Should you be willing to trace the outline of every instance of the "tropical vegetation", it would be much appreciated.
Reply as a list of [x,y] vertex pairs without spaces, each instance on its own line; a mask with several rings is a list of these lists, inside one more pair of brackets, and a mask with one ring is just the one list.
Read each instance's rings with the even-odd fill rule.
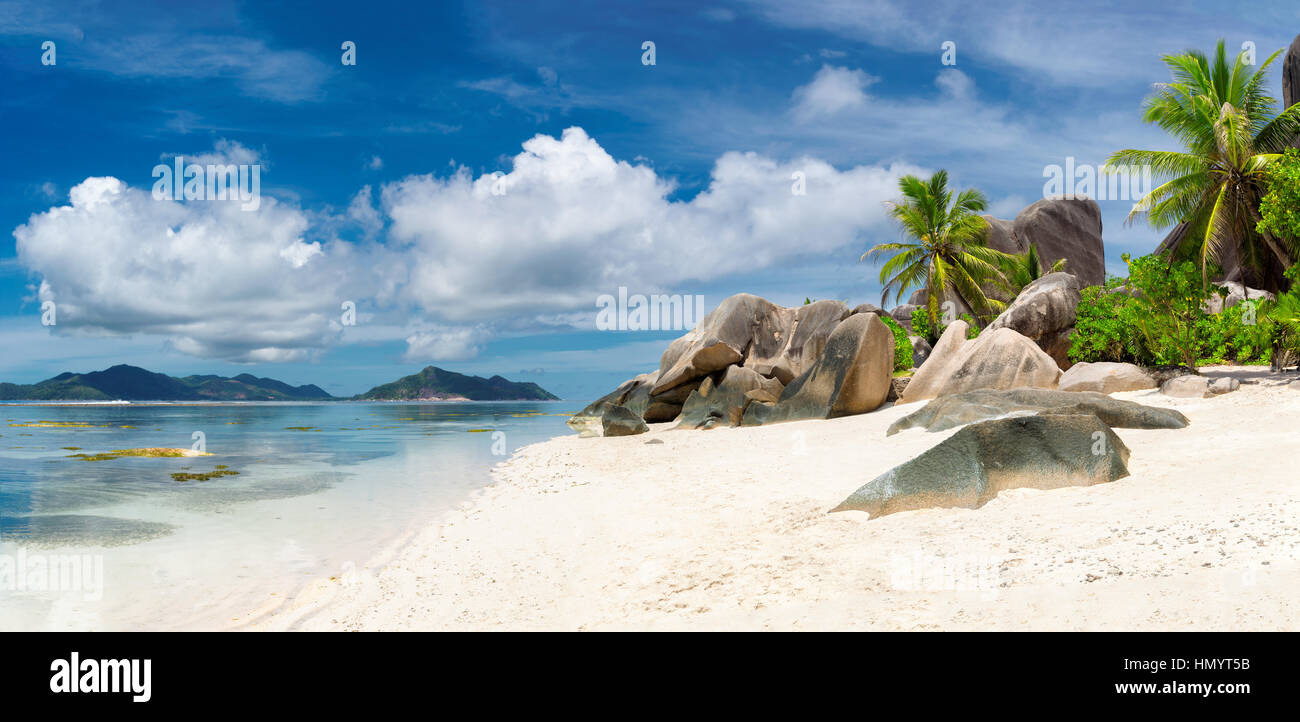
[[908,240],[877,244],[863,254],[860,260],[875,259],[885,254],[892,254],[880,269],[883,305],[892,291],[898,301],[908,290],[924,288],[927,292],[925,311],[932,325],[938,327],[941,302],[955,295],[964,300],[977,316],[987,322],[1006,306],[1005,302],[989,296],[983,287],[991,281],[1004,281],[1001,268],[1012,261],[1010,255],[987,247],[987,222],[979,214],[987,208],[986,196],[973,188],[956,192],[948,188],[948,172],[940,169],[927,180],[909,174],[898,181],[902,199],[889,205],[890,214],[901,226]]
[[1300,132],[1300,104],[1277,113],[1275,99],[1267,93],[1268,69],[1281,50],[1255,68],[1244,53],[1230,61],[1221,39],[1212,58],[1197,50],[1163,57],[1172,75],[1144,105],[1144,121],[1160,126],[1187,149],[1182,151],[1122,150],[1111,155],[1106,169],[1117,172],[1136,167],[1149,167],[1153,175],[1166,180],[1137,201],[1127,222],[1143,217],[1154,227],[1162,229],[1184,223],[1171,248],[1175,259],[1197,261],[1205,281],[1210,264],[1223,262],[1231,252],[1258,283],[1273,289],[1280,287],[1283,271],[1291,266],[1300,253],[1294,238],[1281,238],[1270,224],[1261,224],[1260,203],[1267,191],[1269,171]]

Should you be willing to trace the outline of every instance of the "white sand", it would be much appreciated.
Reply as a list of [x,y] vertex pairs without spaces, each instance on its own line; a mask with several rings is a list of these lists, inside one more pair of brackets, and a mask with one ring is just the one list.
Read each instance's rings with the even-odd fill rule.
[[1129,477],[1095,487],[1005,492],[982,508],[911,511],[873,519],[860,512],[826,513],[857,487],[951,435],[913,430],[886,439],[886,426],[921,406],[912,404],[847,419],[799,422],[760,428],[675,431],[661,424],[645,435],[610,439],[562,437],[524,449],[496,470],[498,481],[464,508],[440,517],[356,578],[320,580],[287,604],[244,626],[249,629],[551,629],[560,630],[645,629],[1134,630],[1297,630],[1300,618],[1300,393],[1258,368],[1209,371],[1255,381],[1228,395],[1207,399],[1171,399],[1149,390],[1116,396],[1181,410],[1193,423],[1182,430],[1115,430],[1132,452]]

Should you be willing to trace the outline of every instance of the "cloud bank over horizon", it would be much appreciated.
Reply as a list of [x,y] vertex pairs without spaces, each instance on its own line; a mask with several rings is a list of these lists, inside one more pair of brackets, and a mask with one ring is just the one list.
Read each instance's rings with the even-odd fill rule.
[[[689,200],[671,200],[676,184],[647,165],[617,160],[580,127],[569,127],[558,138],[541,133],[524,142],[509,171],[475,175],[463,165],[446,176],[412,175],[380,186],[376,208],[369,185],[359,190],[344,215],[332,217],[265,194],[259,209],[245,212],[236,201],[160,200],[113,177],[90,177],[71,188],[68,203],[36,214],[15,230],[19,263],[37,279],[35,300],[57,304],[56,334],[159,335],[178,353],[237,362],[301,361],[345,341],[339,306],[345,300],[368,308],[408,343],[403,361],[469,360],[498,332],[544,331],[555,326],[592,329],[596,298],[625,286],[642,293],[691,293],[700,283],[780,265],[795,258],[857,247],[867,232],[886,233],[885,201],[895,196],[898,177],[923,170],[909,165],[855,166],[841,171],[822,159],[806,157],[780,161],[753,153],[727,152],[716,160],[708,187]],[[192,157],[202,163],[258,162],[260,157],[241,145],[223,141],[211,152]],[[335,225],[352,226],[374,243],[339,239]]]

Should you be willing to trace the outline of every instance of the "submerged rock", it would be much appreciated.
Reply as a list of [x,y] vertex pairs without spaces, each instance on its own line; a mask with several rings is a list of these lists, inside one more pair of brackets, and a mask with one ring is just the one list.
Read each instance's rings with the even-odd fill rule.
[[1175,410],[1148,406],[1094,392],[1071,392],[1041,389],[1014,389],[1010,390],[978,390],[941,397],[933,400],[917,411],[894,422],[887,430],[887,436],[912,428],[921,428],[932,432],[950,429],[958,426],[1001,417],[1039,415],[1074,415],[1093,414],[1110,427],[1150,429],[1170,429],[1187,427],[1189,421],[1184,415]]
[[931,449],[860,487],[831,512],[852,510],[865,511],[873,518],[896,512],[935,507],[980,508],[1004,489],[1023,488],[1053,489],[1069,486],[1085,486],[1113,481],[1129,475],[1126,465],[1130,452],[1114,432],[1095,415],[1032,416],[991,420],[969,425]]

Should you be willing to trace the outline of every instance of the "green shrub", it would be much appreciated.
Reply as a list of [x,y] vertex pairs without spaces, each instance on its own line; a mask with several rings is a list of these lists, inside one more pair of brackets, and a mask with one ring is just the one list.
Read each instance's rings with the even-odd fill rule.
[[1220,364],[1231,361],[1243,364],[1267,363],[1271,356],[1273,341],[1273,329],[1261,319],[1259,301],[1246,300],[1215,315],[1209,314],[1203,319],[1204,327],[1202,331],[1203,344],[1200,352],[1201,360],[1208,364]]
[[1068,355],[1073,362],[1093,362],[1102,361],[1135,363],[1141,365],[1154,365],[1155,359],[1136,326],[1137,303],[1127,292],[1119,289],[1124,279],[1110,278],[1104,286],[1092,286],[1084,288],[1081,293],[1082,299],[1077,308],[1075,330]]
[[893,332],[895,344],[894,371],[905,371],[913,368],[913,346],[905,329],[887,314],[882,313],[877,315]]
[[1261,219],[1257,226],[1260,232],[1267,231],[1287,239],[1300,239],[1300,152],[1292,148],[1287,150],[1283,158],[1275,163],[1267,174],[1266,184],[1266,193],[1260,203],[1259,211]]
[[[930,322],[929,316],[924,308],[913,309],[912,318],[912,326],[913,334],[926,339],[931,345],[935,344],[946,329],[946,325],[941,322],[936,329]],[[971,314],[962,314],[959,318],[968,324],[967,339],[977,338],[982,328]]]
[[[1253,301],[1245,301],[1218,314],[1207,314],[1202,307],[1211,293],[1221,293],[1217,288],[1205,286],[1199,266],[1189,261],[1171,263],[1166,259],[1148,255],[1128,262],[1129,279],[1110,278],[1106,285],[1083,288],[1069,356],[1073,361],[1114,361],[1146,365],[1184,365],[1194,369],[1198,365],[1226,363],[1263,363],[1270,358],[1277,331],[1264,319],[1265,309]],[[1116,290],[1122,285],[1129,287],[1126,291]]]
[[912,311],[911,323],[913,334],[923,338],[932,345],[936,342],[938,335],[930,322],[928,314],[924,308],[917,308]]

